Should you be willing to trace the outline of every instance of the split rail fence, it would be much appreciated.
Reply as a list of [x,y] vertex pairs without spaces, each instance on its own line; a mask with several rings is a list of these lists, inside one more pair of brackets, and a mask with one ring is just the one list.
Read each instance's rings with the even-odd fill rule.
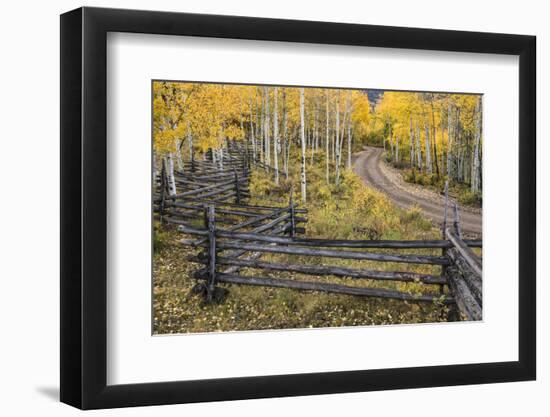
[[[155,209],[161,221],[177,225],[180,231],[193,238],[180,241],[185,245],[201,250],[187,260],[203,265],[193,276],[198,282],[195,291],[204,295],[207,301],[221,301],[228,290],[218,284],[232,284],[284,288],[419,302],[436,302],[455,306],[468,320],[480,320],[482,316],[482,262],[471,248],[482,248],[482,241],[462,239],[458,210],[455,205],[454,220],[450,226],[444,221],[441,240],[335,240],[300,237],[306,230],[298,224],[307,223],[307,210],[298,207],[290,194],[288,205],[284,207],[248,205],[251,160],[246,149],[232,141],[227,148],[209,153],[206,160],[189,163],[182,170],[174,170],[170,161],[164,161],[158,181],[159,191],[155,197]],[[289,273],[319,277],[327,276],[376,281],[380,283],[397,282],[420,283],[427,291],[418,294],[370,285],[359,286],[330,283],[320,278],[301,280],[288,277]],[[332,265],[330,259],[364,261],[371,265],[381,263],[424,265],[432,266],[437,273],[428,274],[404,271],[393,271]],[[263,254],[284,255],[285,262],[261,259]],[[242,269],[253,271],[252,275],[240,273]],[[421,253],[410,253],[413,249]],[[186,190],[178,193],[177,188]]]

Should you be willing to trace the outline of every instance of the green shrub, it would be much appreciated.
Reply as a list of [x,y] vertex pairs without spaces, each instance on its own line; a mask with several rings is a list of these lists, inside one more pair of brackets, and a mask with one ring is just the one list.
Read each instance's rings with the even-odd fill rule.
[[416,169],[405,170],[403,177],[405,181],[406,182],[415,184],[417,180],[417,174]]
[[459,193],[458,199],[460,203],[465,205],[480,206],[482,205],[482,197],[481,193],[477,192],[472,192],[469,190],[464,190]]

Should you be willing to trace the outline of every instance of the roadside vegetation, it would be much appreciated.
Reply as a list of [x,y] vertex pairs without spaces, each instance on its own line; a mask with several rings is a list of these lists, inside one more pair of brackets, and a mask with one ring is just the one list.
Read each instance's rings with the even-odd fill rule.
[[[386,153],[384,158],[386,163],[398,170],[405,182],[422,186],[439,194],[444,194],[445,184],[448,178],[447,176],[439,176],[434,173],[428,173],[422,172],[403,163],[393,161],[390,155]],[[463,205],[478,208],[482,208],[482,193],[478,191],[474,193],[469,185],[458,182],[454,180],[449,180],[449,196]]]

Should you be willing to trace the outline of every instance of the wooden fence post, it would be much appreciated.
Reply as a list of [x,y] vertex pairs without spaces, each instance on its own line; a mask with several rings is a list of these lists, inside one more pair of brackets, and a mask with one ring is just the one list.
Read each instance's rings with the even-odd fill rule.
[[207,221],[208,235],[208,240],[209,244],[208,249],[209,260],[208,265],[208,278],[206,290],[206,301],[211,302],[214,296],[216,280],[216,237],[215,214],[215,207],[212,205],[208,205],[205,210],[205,216]]
[[236,196],[236,202],[237,204],[241,204],[239,181],[239,180],[237,172],[234,167],[233,172],[234,170],[234,177]]
[[289,206],[290,220],[291,226],[290,233],[290,237],[294,237],[295,235],[296,229],[295,212],[295,208],[293,200],[293,190],[291,190],[289,201]]

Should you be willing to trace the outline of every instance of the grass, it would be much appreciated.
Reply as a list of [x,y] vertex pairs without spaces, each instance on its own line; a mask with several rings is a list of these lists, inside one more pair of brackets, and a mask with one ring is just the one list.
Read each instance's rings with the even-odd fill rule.
[[[230,285],[226,300],[219,304],[205,304],[200,296],[190,295],[195,282],[191,273],[200,267],[185,260],[194,251],[181,246],[178,242],[183,236],[171,227],[154,228],[159,242],[154,253],[154,334],[329,327],[436,322],[448,320],[448,309],[439,302],[439,286],[429,286],[418,283],[383,282],[371,280],[356,280],[349,278],[307,276],[293,273],[273,273],[248,269],[241,270],[241,274],[327,282],[356,286],[384,287],[416,294],[428,292],[434,294],[434,303],[421,303],[271,288]],[[315,163],[308,167],[308,221],[306,225],[307,236],[344,239],[430,239],[439,237],[439,233],[416,207],[406,211],[395,207],[384,195],[363,185],[360,179],[351,171],[344,171],[337,187],[332,175],[330,185],[326,184],[323,157],[314,154]],[[262,169],[254,171],[251,182],[251,204],[287,205],[290,189],[299,190],[296,179],[298,164],[293,161],[289,179],[282,177],[278,187]],[[440,267],[284,255],[280,254],[265,254],[261,260],[303,264],[327,263],[342,266],[439,274]],[[440,255],[442,250],[411,250],[398,252]],[[295,192],[295,199],[299,202],[300,195]]]

